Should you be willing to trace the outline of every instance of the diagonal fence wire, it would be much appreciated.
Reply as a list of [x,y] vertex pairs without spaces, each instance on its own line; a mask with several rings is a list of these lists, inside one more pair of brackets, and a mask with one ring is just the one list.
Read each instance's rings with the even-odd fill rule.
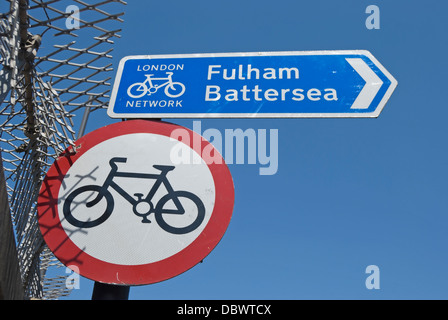
[[[124,13],[107,13],[119,9],[127,3],[121,0],[72,1],[58,0],[7,0],[10,9],[0,14],[0,61],[3,67],[0,71],[0,149],[2,156],[22,280],[26,298],[56,299],[70,294],[71,289],[66,285],[67,273],[57,274],[57,270],[65,269],[45,245],[38,226],[36,206],[39,189],[46,172],[57,156],[73,144],[76,134],[74,127],[77,111],[87,109],[91,111],[105,108],[108,104],[112,66],[110,62],[113,39],[119,37],[116,24],[124,21],[120,18]],[[66,10],[74,4],[77,9],[76,16]],[[67,28],[67,19],[72,19],[76,28]]]

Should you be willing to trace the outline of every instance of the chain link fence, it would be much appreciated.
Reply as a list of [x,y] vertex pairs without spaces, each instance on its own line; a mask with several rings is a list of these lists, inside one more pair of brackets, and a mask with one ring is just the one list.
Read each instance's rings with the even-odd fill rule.
[[[114,38],[118,38],[121,30],[116,27],[122,22],[124,0],[69,1],[63,0],[8,0],[8,5],[0,15],[0,60],[3,67],[0,71],[0,145],[18,256],[25,295],[27,298],[56,299],[70,294],[70,289],[66,284],[67,275],[64,268],[45,245],[37,221],[36,203],[42,181],[48,169],[59,154],[74,144],[77,135],[84,131],[86,116],[91,112],[107,107],[111,88],[112,56]],[[84,122],[77,121],[84,113]],[[76,122],[80,128],[75,129]],[[48,272],[50,268],[56,271]]]

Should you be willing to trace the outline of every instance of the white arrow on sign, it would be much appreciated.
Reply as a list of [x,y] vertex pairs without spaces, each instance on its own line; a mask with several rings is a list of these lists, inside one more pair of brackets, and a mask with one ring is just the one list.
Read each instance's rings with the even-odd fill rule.
[[355,70],[363,79],[366,83],[351,107],[351,109],[367,109],[371,104],[383,84],[383,82],[362,59],[358,58],[346,58],[346,60]]

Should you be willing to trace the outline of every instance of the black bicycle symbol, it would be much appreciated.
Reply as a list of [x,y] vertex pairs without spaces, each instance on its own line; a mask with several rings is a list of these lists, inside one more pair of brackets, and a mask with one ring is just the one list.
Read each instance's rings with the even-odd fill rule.
[[[125,163],[128,158],[114,157],[109,162],[111,170],[102,186],[94,185],[86,185],[74,190],[66,199],[63,206],[63,214],[67,221],[74,226],[82,228],[91,228],[99,225],[106,221],[112,213],[114,208],[114,199],[108,188],[111,187],[132,205],[134,214],[143,218],[141,223],[152,223],[147,217],[154,212],[155,219],[159,226],[167,232],[174,234],[185,234],[194,230],[200,226],[204,219],[205,213],[205,208],[203,203],[198,196],[190,192],[184,191],[175,191],[169,182],[167,176],[168,172],[174,170],[175,166],[157,165],[152,165],[155,169],[160,170],[160,174],[150,174],[126,172],[119,172],[118,167],[116,163],[120,162]],[[134,194],[135,198],[129,194],[113,181],[114,177],[119,177],[143,179],[155,179],[156,181],[146,197],[143,199],[143,194],[139,193]],[[74,216],[72,210],[72,204],[85,203],[86,207],[90,208],[98,204],[102,199],[106,199],[106,209],[99,217],[92,220],[83,221]],[[192,201],[195,205],[197,209],[196,217],[192,223],[186,226],[179,227],[168,224],[164,219],[164,215],[182,215],[187,214],[182,203],[185,199]],[[169,193],[160,198],[155,207],[151,201],[154,196],[162,184]],[[85,196],[91,194],[88,199],[95,197],[91,200],[79,200],[84,197],[77,197],[86,192]],[[171,206],[165,207],[171,200],[175,207]],[[183,197],[183,201],[178,200]],[[193,211],[189,212],[190,215]]]

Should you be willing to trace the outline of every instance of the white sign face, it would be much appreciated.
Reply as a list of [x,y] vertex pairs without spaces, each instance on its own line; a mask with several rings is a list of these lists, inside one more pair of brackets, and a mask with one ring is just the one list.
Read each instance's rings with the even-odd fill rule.
[[[164,280],[180,274],[204,259],[221,239],[230,221],[234,198],[233,184],[230,173],[221,157],[216,163],[210,163],[201,157],[205,148],[209,151],[213,146],[197,134],[188,129],[166,123],[140,120],[131,120],[102,128],[78,140],[76,153],[67,153],[60,157],[50,169],[41,189],[38,205],[40,227],[46,242],[55,255],[67,266],[75,266],[81,275],[96,281],[131,285],[148,284]],[[172,134],[176,130],[184,130],[189,141],[177,140],[177,136]],[[190,161],[179,161],[179,156]]]
[[[166,173],[166,180],[175,192],[184,191],[197,196],[205,209],[202,221],[194,230],[179,235],[166,230],[158,224],[150,208],[155,209],[162,198],[168,194],[167,187],[161,184],[151,199],[143,199],[159,179],[164,179],[164,172],[154,168],[154,165],[171,165],[171,150],[175,150],[179,142],[163,135],[139,133],[120,136],[103,142],[90,149],[69,169],[59,192],[60,203],[58,210],[62,225],[67,232],[72,233],[71,240],[80,248],[84,248],[84,252],[98,259],[111,263],[125,265],[147,264],[163,260],[179,252],[192,243],[202,231],[209,220],[214,207],[215,191],[213,178],[207,165],[196,152],[185,146],[184,152],[193,153],[199,160],[192,164],[177,164],[174,169]],[[169,214],[161,215],[166,223],[174,228],[183,228],[193,224],[198,217],[198,208],[194,200],[184,196],[179,198],[187,213],[179,215]],[[113,202],[113,210],[105,221],[88,228],[82,228],[82,222],[94,221],[101,218],[108,206],[108,197],[103,197],[99,203],[89,208],[86,205],[98,195],[100,189],[107,185]],[[109,161],[115,158],[126,158],[126,162],[116,162],[117,171],[112,168]],[[164,209],[176,209],[172,198],[164,205]],[[79,194],[73,198],[69,209],[64,210],[68,198],[75,193]],[[70,215],[81,223],[73,225],[63,215]],[[148,216],[137,216],[134,212],[142,215],[148,212]],[[133,198],[132,202],[128,201],[128,197]],[[133,176],[141,173],[141,177]],[[108,178],[112,178],[110,182],[106,182]],[[142,195],[138,201],[138,194]],[[83,232],[76,232],[81,228]],[[86,192],[77,192],[84,189]],[[154,179],[149,177],[154,174]]]

